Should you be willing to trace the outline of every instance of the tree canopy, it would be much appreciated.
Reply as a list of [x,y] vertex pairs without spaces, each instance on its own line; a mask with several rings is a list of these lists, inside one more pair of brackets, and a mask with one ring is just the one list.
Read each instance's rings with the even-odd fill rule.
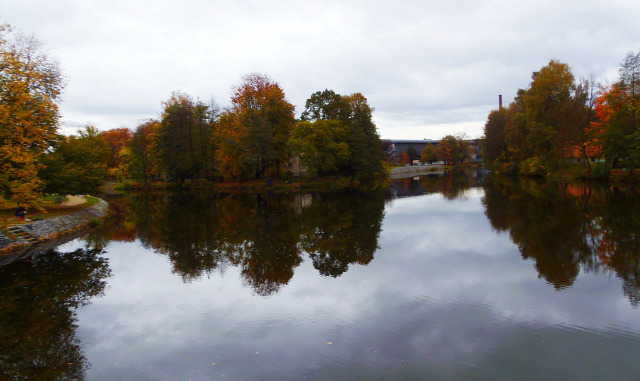
[[189,180],[241,180],[282,176],[288,162],[296,155],[313,176],[342,173],[354,179],[372,176],[383,171],[381,143],[372,119],[372,108],[361,93],[342,96],[330,90],[316,92],[308,99],[300,122],[296,125],[295,108],[287,99],[279,84],[262,74],[248,74],[233,90],[230,107],[222,110],[212,101],[208,104],[179,91],[174,92],[163,104],[159,118],[144,121],[133,131],[127,128],[117,128],[101,132],[89,125],[77,135],[67,136],[59,135],[57,129],[59,120],[58,101],[65,81],[57,64],[44,55],[37,40],[14,34],[10,25],[0,25],[0,193],[21,204],[38,206],[42,191],[61,193],[92,193],[104,179],[183,182]]
[[279,85],[264,75],[256,74],[251,74],[244,77],[242,83],[234,89],[231,108],[223,112],[220,119],[220,125],[215,134],[216,150],[216,157],[219,172],[223,178],[246,178],[272,176],[278,176],[280,164],[287,159],[287,143],[289,139],[289,135],[295,123],[294,106],[286,100],[284,92]]
[[60,93],[64,85],[63,76],[56,62],[48,58],[41,48],[41,44],[36,39],[14,34],[10,25],[0,25],[0,192],[19,203],[37,206],[42,183],[37,175],[39,166],[38,160],[56,139],[59,116],[58,105]]
[[491,112],[485,125],[484,148],[485,163],[492,165],[511,162],[519,163],[518,167],[523,174],[543,175],[551,167],[565,166],[572,161],[579,160],[591,171],[591,162],[604,158],[605,168],[622,167],[637,167],[640,161],[640,134],[637,127],[640,114],[640,54],[629,53],[621,64],[619,81],[609,86],[596,85],[593,80],[576,82],[567,64],[552,60],[539,71],[533,73],[529,88],[519,90],[513,102],[505,110],[495,110]]
[[[314,122],[303,125],[302,129],[312,130],[316,125],[327,133],[327,128],[332,129],[334,137],[344,137],[344,141],[339,140],[340,147],[348,149],[348,155],[339,154],[339,156],[347,159],[336,169],[345,173],[353,179],[371,177],[383,171],[384,154],[381,141],[375,125],[372,120],[372,113],[374,109],[369,105],[367,100],[360,92],[344,96],[337,94],[331,90],[314,92],[306,102],[306,108],[302,113],[302,123]],[[303,158],[311,153],[303,151],[304,145],[292,144],[293,153]],[[334,121],[330,124],[318,123],[320,121]],[[318,147],[314,150],[318,152],[324,148]],[[309,170],[317,172],[317,167]]]

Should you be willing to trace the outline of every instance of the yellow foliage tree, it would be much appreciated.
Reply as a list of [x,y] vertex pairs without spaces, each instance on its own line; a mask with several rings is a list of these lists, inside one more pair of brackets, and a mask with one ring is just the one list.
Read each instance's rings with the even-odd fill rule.
[[37,176],[38,168],[38,158],[45,153],[55,139],[59,116],[57,102],[63,86],[63,78],[56,62],[52,61],[43,53],[37,40],[19,35],[15,36],[10,25],[0,25],[0,192],[18,203],[37,207],[39,203],[41,183]]

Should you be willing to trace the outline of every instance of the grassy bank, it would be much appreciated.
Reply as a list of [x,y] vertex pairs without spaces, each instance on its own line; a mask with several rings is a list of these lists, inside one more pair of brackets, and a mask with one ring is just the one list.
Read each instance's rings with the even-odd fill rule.
[[540,162],[533,165],[530,163],[502,163],[498,165],[494,165],[491,169],[496,173],[505,175],[527,177],[545,179],[558,182],[570,183],[575,182],[591,182],[595,181],[617,185],[640,185],[640,170],[624,169],[607,169],[601,164],[596,163],[589,168],[578,164],[559,167]]
[[55,195],[48,195],[43,198],[43,205],[44,211],[32,210],[28,210],[24,221],[14,216],[15,211],[17,207],[16,203],[10,200],[0,199],[0,229],[4,229],[11,225],[16,225],[39,219],[46,219],[68,214],[87,208],[99,202],[98,198],[90,196],[85,197],[85,203],[68,206],[63,204],[68,201],[66,197]]
[[352,183],[350,178],[340,177],[306,178],[297,178],[287,181],[280,179],[274,179],[269,183],[263,179],[259,179],[240,181],[227,181],[189,180],[182,183],[156,182],[150,182],[146,183],[138,181],[127,180],[112,186],[112,190],[121,191],[144,190],[150,189],[157,190],[181,190],[179,189],[210,191],[211,192],[243,192],[280,191],[318,191],[337,190],[353,188],[368,189],[386,185],[388,181],[388,177],[372,179],[367,181],[362,181],[356,180]]

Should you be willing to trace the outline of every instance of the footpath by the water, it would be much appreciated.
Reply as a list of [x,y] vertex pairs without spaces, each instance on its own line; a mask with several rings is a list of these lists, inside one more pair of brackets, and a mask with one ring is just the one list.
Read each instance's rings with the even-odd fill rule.
[[[66,215],[30,222],[24,224],[9,226],[7,229],[9,236],[0,230],[0,265],[12,260],[10,257],[20,256],[24,256],[26,252],[30,252],[37,248],[50,246],[53,241],[63,240],[67,237],[85,229],[98,221],[103,219],[108,214],[109,206],[107,202],[100,199],[97,203],[87,208]],[[74,205],[80,204],[80,200],[69,200]],[[82,202],[87,201],[82,198]]]

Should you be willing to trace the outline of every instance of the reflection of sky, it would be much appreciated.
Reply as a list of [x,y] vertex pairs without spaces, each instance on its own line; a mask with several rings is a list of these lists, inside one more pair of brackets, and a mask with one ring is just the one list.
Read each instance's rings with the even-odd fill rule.
[[142,380],[277,379],[532,379],[636,379],[640,369],[636,354],[640,353],[640,318],[621,292],[621,281],[614,276],[582,274],[571,288],[558,291],[537,276],[533,261],[524,261],[507,234],[494,232],[484,215],[480,190],[466,192],[466,199],[448,201],[437,195],[398,199],[388,204],[375,258],[368,266],[352,265],[340,278],[322,277],[306,256],[291,280],[278,294],[267,297],[253,296],[251,289],[243,286],[238,269],[232,267],[190,283],[183,283],[180,276],[172,273],[168,258],[140,247],[139,243],[111,243],[107,249],[113,274],[104,297],[93,300],[93,304],[80,310],[78,332],[91,366],[88,379],[105,380],[130,379]]

